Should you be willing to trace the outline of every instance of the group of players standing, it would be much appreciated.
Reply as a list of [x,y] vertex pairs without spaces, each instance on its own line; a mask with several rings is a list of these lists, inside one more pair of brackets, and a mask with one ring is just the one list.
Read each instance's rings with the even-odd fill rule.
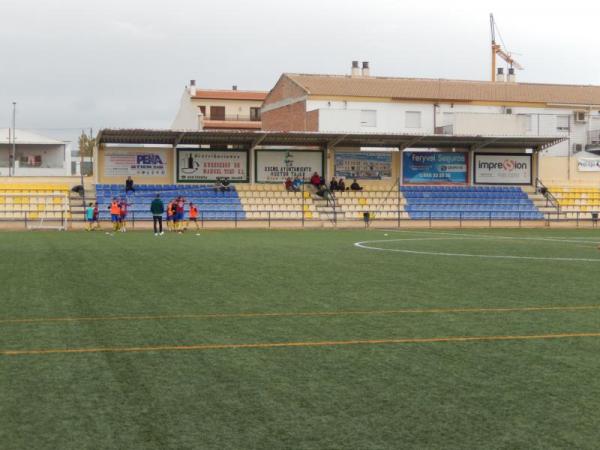
[[128,208],[129,204],[128,204],[126,199],[121,199],[113,198],[113,199],[109,207],[111,217],[111,221],[113,226],[113,231],[127,232],[127,218]]
[[[186,199],[180,196],[168,202],[166,209],[167,219],[167,226],[168,230],[181,233],[187,229],[189,223],[194,223],[197,231],[199,230],[199,226],[197,222],[199,211],[197,207],[191,202],[189,202],[188,222],[185,219],[185,209]],[[162,221],[165,210],[164,204],[158,193],[150,206],[150,211],[153,217],[153,226],[155,235],[163,235]]]
[[[200,227],[197,221],[199,214],[199,209],[194,203],[190,202],[186,221],[186,201],[184,197],[180,196],[168,202],[167,206],[165,207],[158,194],[151,204],[150,209],[154,219],[154,228],[155,234],[163,234],[162,225],[162,218],[166,211],[167,229],[170,231],[175,231],[180,233],[186,230],[190,223],[194,223],[197,231]],[[118,231],[127,232],[127,223],[128,207],[131,206],[126,199],[113,198],[108,208],[110,213],[114,233]],[[85,213],[86,221],[86,230],[89,231],[100,228],[98,204],[94,204],[90,203],[86,209]]]
[[166,211],[167,213],[167,229],[171,231],[176,231],[181,232],[186,230],[190,222],[194,223],[197,231],[199,230],[199,226],[197,222],[199,211],[197,207],[191,202],[189,202],[188,221],[185,221],[185,211],[186,199],[180,196],[170,201],[167,205]]

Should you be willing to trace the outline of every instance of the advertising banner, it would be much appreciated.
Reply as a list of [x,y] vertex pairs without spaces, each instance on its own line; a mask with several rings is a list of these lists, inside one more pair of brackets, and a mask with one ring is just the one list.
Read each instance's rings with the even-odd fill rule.
[[468,154],[461,152],[415,152],[409,151],[403,153],[403,184],[466,184],[468,181]]
[[362,179],[379,180],[385,178],[390,178],[392,175],[392,157],[391,153],[366,152],[335,152],[335,176],[344,178],[353,179],[353,178]]
[[527,185],[532,183],[532,155],[528,154],[490,154],[476,153],[474,163],[474,180],[475,184],[500,184]]
[[107,149],[104,153],[104,176],[109,177],[114,177],[131,176],[136,178],[165,176],[168,174],[166,150],[156,149],[149,149],[113,150]]
[[323,151],[312,151],[280,150],[272,151],[258,150],[256,153],[256,182],[279,182],[283,183],[288,177],[293,178],[297,176],[304,178],[310,178],[313,173],[323,174]]
[[600,171],[600,159],[596,158],[579,158],[578,161],[578,171],[583,172],[596,172]]
[[248,181],[248,152],[244,150],[220,150],[198,149],[177,149],[177,182],[213,182],[225,178],[231,181],[238,181],[244,182]]

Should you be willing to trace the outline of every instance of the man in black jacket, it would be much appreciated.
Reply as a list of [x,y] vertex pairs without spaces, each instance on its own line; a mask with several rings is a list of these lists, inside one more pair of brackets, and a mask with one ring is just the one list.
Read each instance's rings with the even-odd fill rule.
[[164,213],[164,204],[160,198],[160,194],[157,194],[155,199],[151,203],[150,209],[153,216],[153,222],[154,232],[155,236],[159,235],[163,235],[162,221],[162,217]]

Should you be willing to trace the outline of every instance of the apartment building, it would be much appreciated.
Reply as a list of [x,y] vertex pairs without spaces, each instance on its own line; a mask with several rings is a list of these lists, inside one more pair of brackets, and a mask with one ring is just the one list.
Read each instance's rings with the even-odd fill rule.
[[500,68],[496,82],[437,79],[404,78],[372,76],[368,62],[363,62],[362,69],[355,60],[349,75],[321,75],[284,73],[267,96],[262,108],[262,125],[264,130],[389,133],[505,136],[539,136],[564,137],[564,141],[542,152],[542,158],[559,158],[551,164],[565,173],[548,175],[552,178],[571,176],[579,157],[596,157],[595,152],[600,153],[600,86],[582,85],[564,85],[517,82],[514,71],[510,70],[506,77]]
[[171,128],[179,130],[216,130],[220,129],[233,130],[254,130],[261,129],[261,119],[260,110],[267,93],[260,91],[250,91],[240,90],[235,86],[228,90],[197,89],[195,80],[191,80],[190,85],[186,86],[182,95],[179,109]]

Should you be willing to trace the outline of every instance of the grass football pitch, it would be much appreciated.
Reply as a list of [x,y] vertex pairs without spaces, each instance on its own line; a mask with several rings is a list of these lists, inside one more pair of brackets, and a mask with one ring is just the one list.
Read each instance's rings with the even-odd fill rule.
[[147,231],[118,234],[41,232],[0,233],[0,449],[212,449],[597,448],[600,438],[600,231],[590,230],[500,230],[208,231],[158,237]]

